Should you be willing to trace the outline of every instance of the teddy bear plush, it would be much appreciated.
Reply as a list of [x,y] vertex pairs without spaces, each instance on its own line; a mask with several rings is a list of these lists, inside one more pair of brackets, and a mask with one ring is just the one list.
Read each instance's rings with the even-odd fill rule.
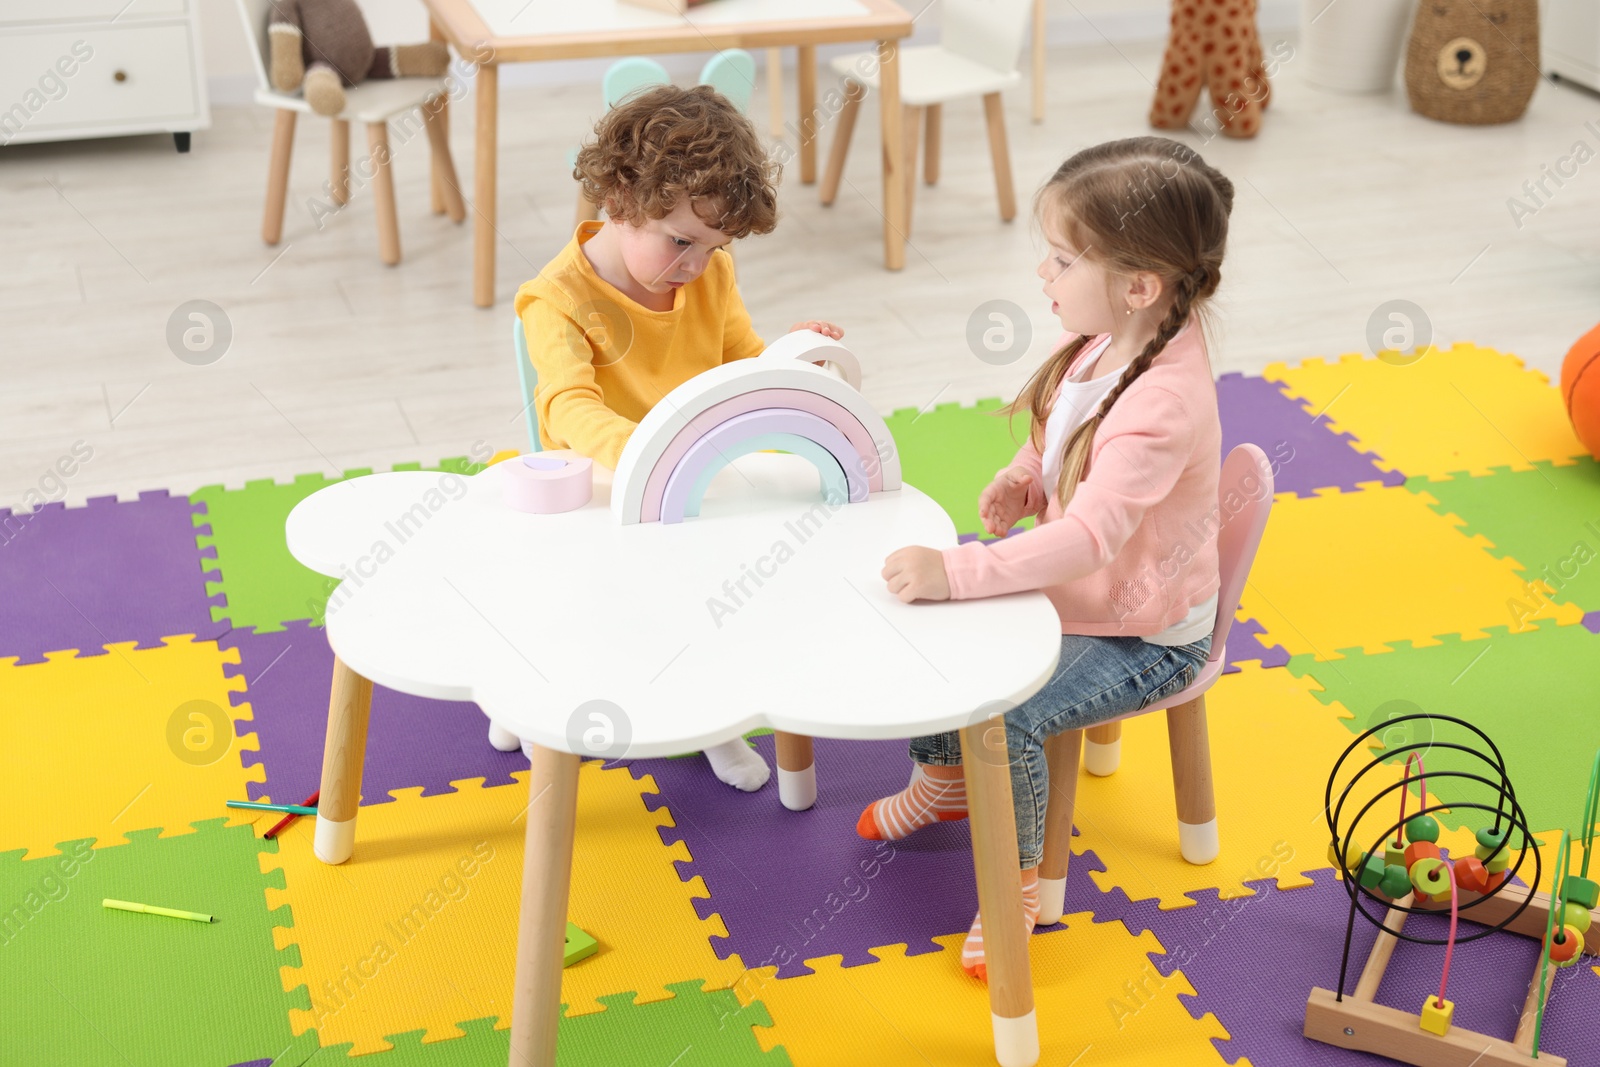
[[1225,136],[1250,139],[1259,131],[1262,112],[1271,97],[1256,20],[1256,0],[1173,0],[1168,44],[1149,118],[1152,127],[1171,130],[1185,130],[1202,89],[1209,90],[1216,125]]
[[1493,124],[1511,121],[1522,115],[1540,79],[1538,0],[1421,0],[1415,13],[1405,63],[1405,85],[1412,108],[1424,116],[1441,121],[1465,124]]
[[290,93],[303,89],[304,98],[315,113],[329,117],[343,112],[346,102],[345,89],[369,80],[411,76],[443,76],[449,64],[448,50],[442,42],[375,47],[362,13],[355,0],[272,0],[268,23],[271,82],[279,92]]

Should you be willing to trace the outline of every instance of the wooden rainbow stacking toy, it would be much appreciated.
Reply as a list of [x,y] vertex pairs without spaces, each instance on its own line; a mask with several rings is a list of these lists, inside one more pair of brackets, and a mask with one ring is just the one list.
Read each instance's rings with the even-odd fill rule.
[[[712,478],[732,460],[754,451],[775,449],[801,456],[817,467],[824,497],[840,503],[865,501],[869,493],[901,488],[900,463],[887,425],[861,395],[859,362],[842,344],[812,331],[797,331],[780,338],[759,357],[718,365],[678,386],[646,415],[625,445],[613,482],[610,508],[621,523],[676,523],[699,514],[700,502]],[[814,364],[821,360],[836,364],[845,380]]]

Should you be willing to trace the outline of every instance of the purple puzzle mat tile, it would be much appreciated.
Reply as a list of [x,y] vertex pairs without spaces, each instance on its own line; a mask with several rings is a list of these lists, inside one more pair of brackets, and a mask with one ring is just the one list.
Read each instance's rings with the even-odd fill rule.
[[1384,472],[1373,462],[1373,457],[1354,448],[1349,435],[1336,433],[1280,391],[1277,385],[1262,378],[1232,373],[1220,376],[1217,385],[1223,436],[1223,455],[1240,443],[1252,442],[1260,446],[1275,466],[1276,491],[1312,495],[1315,489],[1336,488],[1353,492],[1359,483],[1377,481],[1389,486],[1405,484],[1405,476],[1399,472]]
[[159,647],[164,637],[191,634],[202,640],[219,636],[228,626],[211,620],[211,606],[225,603],[221,594],[208,596],[201,560],[216,553],[197,548],[189,498],[150,490],[134,501],[119,504],[114,497],[96,497],[80,508],[47,503],[35,512],[20,514],[0,508],[0,657],[17,656],[21,663],[44,662],[44,653],[77,648],[81,655],[101,655],[108,643],[135,641],[142,647]]
[[1239,673],[1242,668],[1237,664],[1258,659],[1262,668],[1284,667],[1289,661],[1289,654],[1281,646],[1264,644],[1258,637],[1266,631],[1255,619],[1235,619],[1229,630],[1225,648],[1226,663],[1223,673]]
[[[219,640],[219,647],[240,649],[240,663],[229,672],[246,680],[244,692],[231,694],[234,704],[250,703],[260,751],[242,753],[242,758],[265,767],[266,781],[249,784],[251,800],[270,794],[276,802],[296,803],[319,788],[333,655],[323,631],[303,620],[287,622],[282,632],[259,634],[248,628],[234,629]],[[487,741],[487,719],[474,703],[422,699],[375,685],[362,781],[363,805],[390,802],[389,790],[422,786],[426,796],[453,791],[450,782],[482,777],[486,787],[514,784],[509,772],[528,769],[528,761],[520,752],[502,753]]]
[[[1167,952],[1150,954],[1163,977],[1181,969],[1198,994],[1184,999],[1195,1018],[1213,1012],[1232,1038],[1213,1040],[1229,1064],[1246,1057],[1257,1067],[1344,1067],[1390,1065],[1395,1061],[1311,1041],[1302,1035],[1306,1000],[1312,987],[1336,988],[1350,898],[1331,869],[1312,871],[1313,886],[1278,891],[1271,880],[1247,883],[1257,895],[1222,901],[1214,890],[1190,894],[1197,906],[1163,911],[1148,903],[1134,905],[1121,916],[1131,931],[1153,930]],[[1455,1005],[1455,1025],[1509,1040],[1513,1036],[1537,958],[1537,941],[1504,931],[1455,948],[1447,996]],[[1600,978],[1587,967],[1560,970],[1545,1019],[1542,1049],[1567,1056],[1572,1064],[1600,1062],[1600,1047],[1590,1022],[1600,1010]],[[1438,993],[1444,947],[1401,943],[1395,950],[1376,999],[1380,1003],[1415,1014],[1427,995]],[[1357,915],[1345,992],[1352,990],[1376,935],[1376,927]],[[1448,933],[1448,917],[1412,916],[1404,927],[1409,935],[1442,938]],[[1462,931],[1482,928],[1463,922]]]
[[1592,632],[1600,634],[1600,611],[1593,611],[1584,615],[1581,621],[1584,626]]
[[[730,936],[710,938],[719,959],[737,953],[746,967],[777,966],[780,979],[811,973],[804,960],[838,954],[845,968],[878,961],[867,950],[904,942],[908,956],[941,950],[932,937],[967,932],[977,909],[969,832],[965,820],[932,825],[899,842],[870,842],[855,834],[857,818],[868,803],[905,786],[912,767],[903,741],[847,742],[819,739],[814,743],[819,780],[817,803],[807,812],[791,812],[778,802],[775,778],[753,796],[739,795],[715,778],[703,758],[631,760],[633,776],[652,775],[659,793],[644,797],[652,810],[665,806],[676,825],[659,829],[665,844],[683,840],[693,859],[676,863],[684,881],[700,874],[711,896],[694,900],[702,918],[719,913]],[[1070,863],[1065,914],[1092,911],[1096,921],[1110,921],[1131,904],[1121,892],[1102,893],[1088,876],[1104,866],[1090,852]],[[774,765],[774,738],[768,734],[754,740],[767,764]]]

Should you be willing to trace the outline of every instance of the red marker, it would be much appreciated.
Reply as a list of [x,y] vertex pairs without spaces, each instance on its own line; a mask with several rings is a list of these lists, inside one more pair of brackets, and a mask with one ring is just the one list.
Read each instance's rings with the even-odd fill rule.
[[[292,813],[286,815],[281,819],[263,835],[265,839],[272,839],[283,829],[299,816]],[[319,789],[303,801],[303,806],[313,806],[318,803],[320,795]]]

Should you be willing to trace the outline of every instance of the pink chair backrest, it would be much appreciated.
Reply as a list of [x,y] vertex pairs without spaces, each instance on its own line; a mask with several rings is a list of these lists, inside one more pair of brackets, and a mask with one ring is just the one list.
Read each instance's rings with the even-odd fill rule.
[[1219,482],[1219,519],[1222,523],[1218,539],[1220,582],[1217,621],[1214,629],[1209,660],[1215,662],[1224,658],[1226,641],[1273,504],[1274,478],[1271,465],[1263,450],[1252,443],[1237,445],[1224,459]]

